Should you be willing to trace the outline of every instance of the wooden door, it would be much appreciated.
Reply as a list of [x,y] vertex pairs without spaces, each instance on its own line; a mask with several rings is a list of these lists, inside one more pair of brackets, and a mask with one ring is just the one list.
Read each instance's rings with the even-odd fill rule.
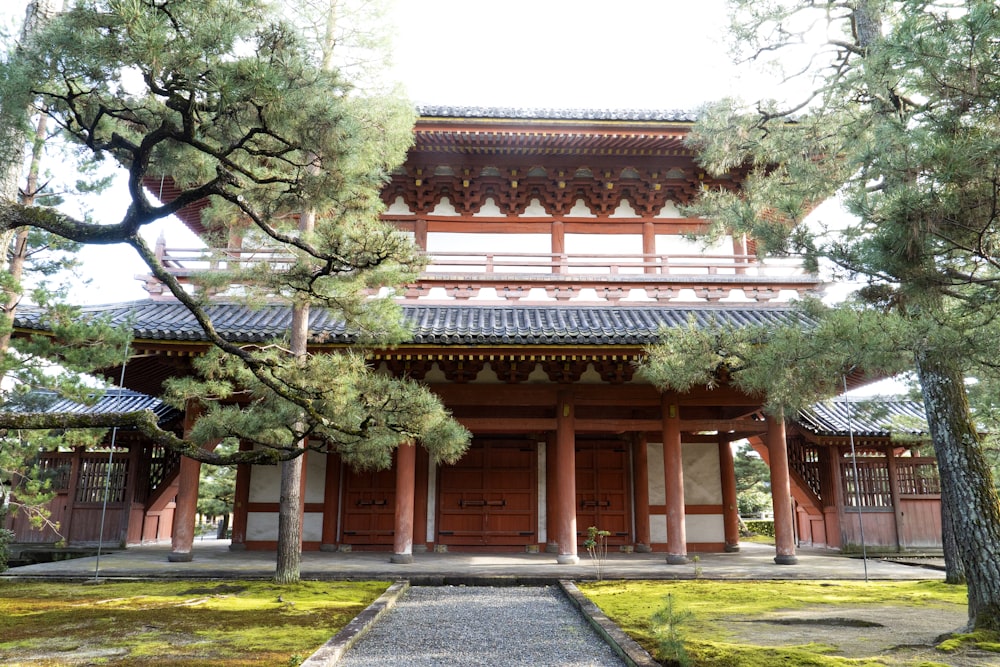
[[536,445],[528,441],[476,440],[463,457],[454,465],[442,467],[439,476],[439,496],[437,521],[438,543],[458,547],[523,547],[529,544],[537,544],[537,516]]
[[606,541],[610,545],[623,545],[631,543],[632,518],[628,451],[624,443],[617,441],[578,441],[576,445],[576,502],[578,543],[582,545],[588,536],[588,526],[611,532]]
[[358,472],[346,471],[343,500],[341,543],[359,547],[392,545],[394,533],[395,499],[395,467],[390,470]]

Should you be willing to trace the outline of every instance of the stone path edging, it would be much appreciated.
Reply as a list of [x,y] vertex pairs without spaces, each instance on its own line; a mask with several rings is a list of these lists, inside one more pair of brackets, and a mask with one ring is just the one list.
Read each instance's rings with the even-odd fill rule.
[[339,662],[345,652],[355,644],[381,617],[394,607],[399,598],[410,588],[410,581],[401,580],[394,583],[377,599],[372,603],[339,632],[322,646],[300,665],[300,667],[331,667]]
[[654,660],[652,656],[612,621],[590,600],[580,591],[572,581],[560,580],[559,587],[572,603],[579,609],[586,620],[613,650],[631,667],[660,667],[660,663]]

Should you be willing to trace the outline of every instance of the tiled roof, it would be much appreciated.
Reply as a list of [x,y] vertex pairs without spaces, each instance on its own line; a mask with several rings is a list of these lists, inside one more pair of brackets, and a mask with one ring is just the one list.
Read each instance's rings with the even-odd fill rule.
[[[410,343],[440,345],[643,345],[654,342],[661,328],[687,325],[689,319],[700,325],[719,322],[737,325],[774,325],[792,322],[807,323],[802,314],[785,306],[678,307],[610,306],[494,306],[465,304],[461,305],[409,305],[402,308],[405,320],[414,327]],[[206,341],[207,337],[189,311],[180,302],[144,300],[135,302],[85,307],[84,314],[108,314],[118,324],[132,323],[135,338],[149,340]],[[290,326],[291,312],[287,305],[276,304],[255,308],[233,303],[210,305],[207,310],[219,334],[234,342],[265,342],[285,334]],[[327,311],[315,307],[309,316],[313,340],[342,344],[355,342],[355,336]],[[38,328],[37,312],[19,307],[15,326],[26,329]]]
[[113,387],[107,389],[94,405],[86,405],[60,397],[53,392],[39,391],[32,393],[30,397],[35,411],[46,413],[68,413],[99,414],[119,412],[133,412],[143,410],[151,410],[161,423],[173,421],[181,416],[181,412],[158,399],[132,390]]
[[796,421],[802,427],[818,435],[835,436],[847,436],[852,432],[859,437],[888,437],[893,433],[904,433],[912,435],[923,435],[926,431],[925,413],[922,404],[918,401],[890,398],[847,399],[842,397],[834,400],[818,403],[799,412]]
[[676,110],[612,109],[560,109],[505,107],[428,106],[417,106],[418,115],[425,118],[482,118],[497,119],[605,121],[672,122],[694,123],[697,119],[697,114],[688,111]]

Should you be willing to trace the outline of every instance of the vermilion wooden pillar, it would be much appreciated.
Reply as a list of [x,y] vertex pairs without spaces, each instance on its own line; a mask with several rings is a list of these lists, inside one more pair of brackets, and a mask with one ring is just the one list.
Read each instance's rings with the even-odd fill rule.
[[565,273],[566,269],[563,258],[554,256],[565,254],[565,246],[564,223],[561,221],[554,221],[551,225],[551,251],[554,263],[552,273]]
[[[251,474],[251,464],[237,464],[234,495],[234,512],[232,530],[232,539],[229,547],[231,551],[242,551],[246,549],[246,536],[250,490],[249,486]],[[252,445],[241,441],[239,450],[244,451],[251,449]]]
[[404,443],[397,448],[394,538],[394,552],[390,559],[392,563],[404,564],[413,562],[412,550],[413,542],[414,504],[416,448],[412,443]]
[[645,434],[637,434],[632,450],[633,454],[634,497],[635,509],[635,552],[646,553],[651,551],[649,507],[648,456],[647,439]]
[[[652,256],[656,254],[655,235],[655,227],[653,223],[648,221],[643,224],[642,241],[643,247],[642,251],[644,256],[643,262],[652,262]],[[644,268],[644,273],[651,274],[657,273],[658,267],[650,265]]]
[[785,427],[783,418],[766,417],[768,429],[766,435],[770,472],[776,549],[775,564],[797,564],[795,552],[793,517],[791,506],[790,480],[788,462]]
[[667,547],[666,561],[670,564],[682,564],[687,562],[686,543],[685,506],[683,478],[682,447],[680,429],[679,408],[673,395],[665,394],[663,398],[663,446],[665,489],[666,493]]
[[[182,455],[179,464],[178,489],[175,504],[175,509],[170,553],[168,555],[168,562],[189,562],[194,558],[192,553],[196,519],[201,462]],[[193,403],[189,403],[186,407],[183,429],[184,437],[188,437],[200,411]]]
[[719,433],[719,451],[721,484],[723,508],[725,552],[739,552],[739,515],[734,461],[731,444],[725,434]]
[[339,515],[341,460],[339,454],[331,448],[326,454],[325,467],[322,530],[320,551],[337,551],[337,532]]
[[557,564],[575,564],[579,562],[577,545],[575,459],[575,421],[573,399],[569,391],[560,392],[557,403],[556,455],[555,492],[554,505],[550,510],[555,514],[553,524],[558,547]]

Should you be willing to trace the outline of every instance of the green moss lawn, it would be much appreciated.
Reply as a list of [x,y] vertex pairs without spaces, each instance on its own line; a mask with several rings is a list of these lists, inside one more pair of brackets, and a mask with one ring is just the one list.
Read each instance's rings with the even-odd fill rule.
[[168,665],[230,667],[257,665],[294,665],[305,659],[387,589],[389,582],[304,582],[289,586],[277,586],[267,581],[169,581],[91,584],[39,582],[0,582],[0,665],[50,667],[69,665],[111,665],[115,666]]

